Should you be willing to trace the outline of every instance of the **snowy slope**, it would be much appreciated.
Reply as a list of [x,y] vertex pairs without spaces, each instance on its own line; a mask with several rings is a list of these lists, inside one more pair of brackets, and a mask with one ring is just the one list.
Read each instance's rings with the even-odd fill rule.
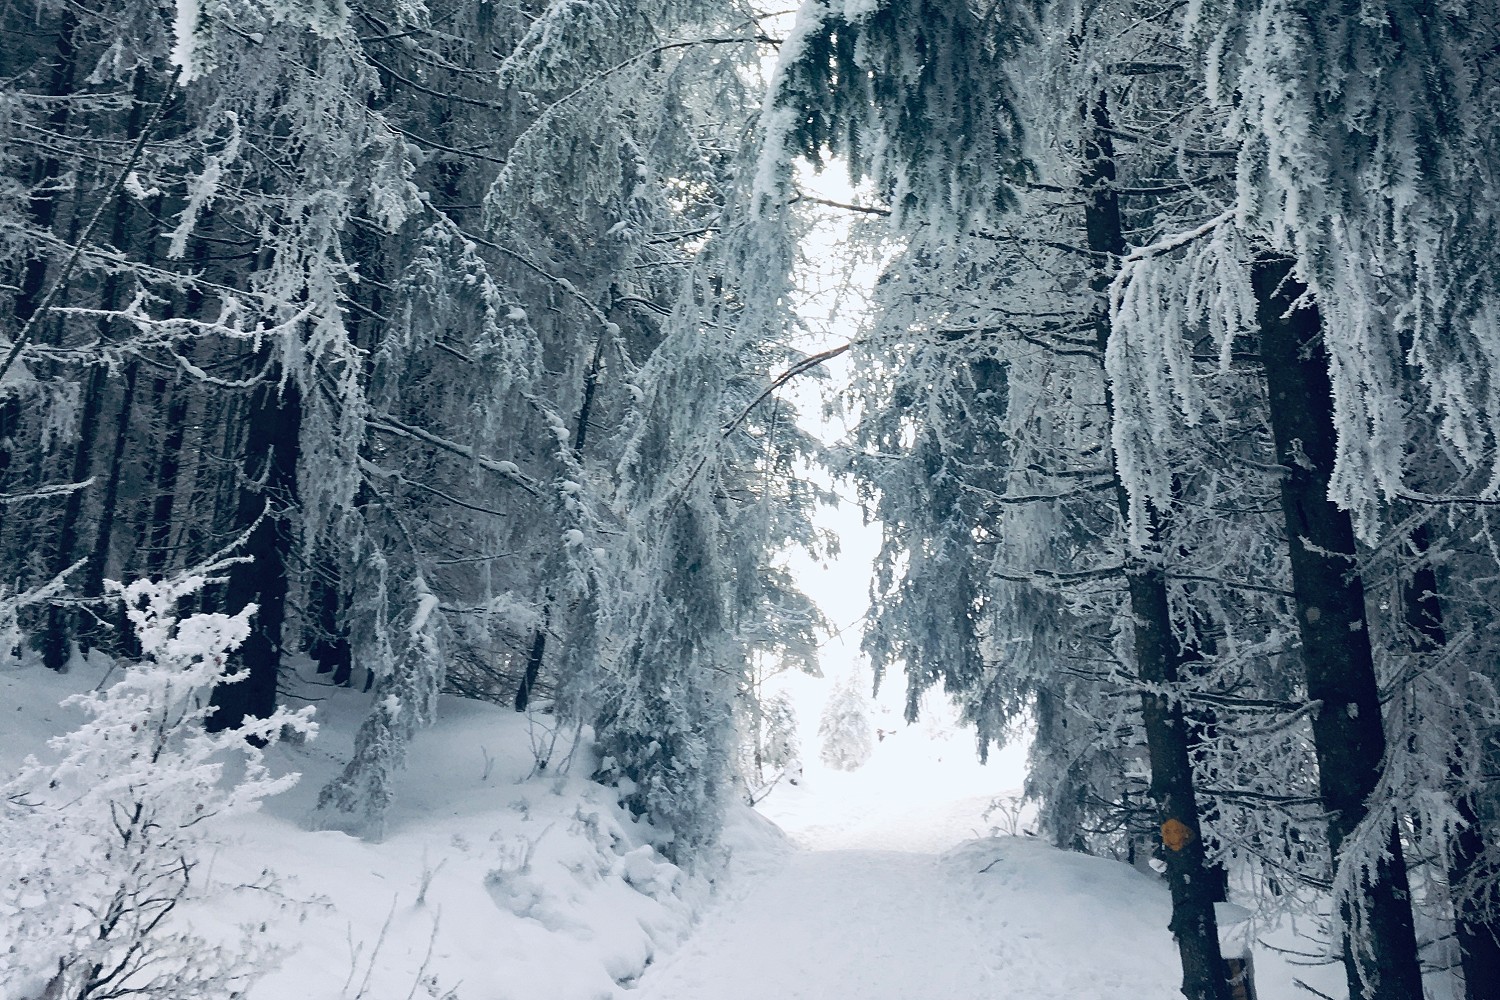
[[[200,899],[174,917],[207,937],[230,940],[248,922],[260,943],[278,946],[281,964],[252,987],[248,1000],[457,997],[467,1000],[599,1000],[638,977],[653,956],[681,940],[710,886],[664,861],[647,845],[649,833],[617,805],[612,791],[584,779],[592,765],[585,747],[569,774],[534,773],[533,742],[545,739],[550,716],[528,719],[490,705],[447,698],[438,727],[418,737],[382,842],[375,843],[335,831],[308,828],[318,789],[341,768],[368,703],[359,694],[306,687],[305,694],[327,696],[318,702],[321,734],[305,746],[275,748],[277,767],[304,772],[301,784],[251,814],[218,822],[195,878]],[[79,723],[77,711],[57,707],[63,697],[103,681],[107,666],[96,661],[60,676],[34,666],[0,670],[0,777],[9,776],[27,753],[46,756],[46,739]],[[47,977],[42,970],[9,970],[0,949],[0,1000],[37,996]],[[0,883],[6,855],[0,846]]]
[[1019,793],[1025,748],[1006,748],[985,767],[975,762],[971,741],[948,720],[908,728],[885,717],[880,724],[890,730],[867,765],[851,773],[832,770],[811,759],[799,785],[778,787],[761,806],[799,845],[778,867],[739,877],[729,900],[713,906],[692,938],[643,977],[640,1000],[997,1000],[1134,1000],[1179,997],[1175,949],[1166,931],[1170,903],[1160,883],[1120,864],[1056,851],[1028,837],[993,836],[1007,821],[986,809],[995,798]]
[[[730,867],[711,883],[664,862],[648,845],[650,832],[620,810],[611,791],[584,779],[591,767],[586,746],[568,774],[534,773],[533,747],[547,739],[548,716],[527,719],[489,705],[446,699],[438,727],[418,738],[382,842],[307,827],[317,789],[341,767],[366,704],[363,696],[308,687],[318,701],[322,732],[314,743],[276,749],[278,767],[304,771],[303,783],[253,813],[218,824],[197,880],[203,898],[179,916],[199,933],[228,940],[242,924],[280,951],[279,964],[251,989],[248,1000],[413,1000],[424,997],[470,1000],[794,1000],[971,1000],[1171,1000],[1179,995],[1166,892],[1159,881],[1120,864],[1056,851],[1028,838],[998,837],[984,807],[1015,784],[1019,757],[1004,757],[987,769],[973,763],[968,742],[905,729],[880,744],[869,766],[849,775],[811,765],[799,786],[781,785],[761,806],[792,835],[751,810],[735,810],[725,835]],[[95,662],[62,677],[34,667],[0,669],[0,775],[78,719],[56,702],[103,679],[104,666]],[[1261,1000],[1310,996],[1290,985],[1294,975],[1338,996],[1338,970],[1297,968],[1262,950],[1256,955]],[[0,961],[0,1000],[36,997],[46,979],[44,970],[15,970],[7,979]]]
[[[798,848],[772,863],[739,871],[686,942],[647,972],[637,994],[641,1000],[1180,1000],[1180,967],[1169,931],[1170,899],[1163,881],[1117,862],[1059,851],[1029,837],[1002,835],[1028,825],[1030,809],[1011,815],[987,808],[996,799],[1013,804],[1024,776],[1024,747],[1006,747],[979,766],[966,732],[934,705],[929,724],[898,728],[877,745],[870,764],[849,774],[823,767],[812,755],[799,785],[780,784],[758,808],[783,827]],[[1275,946],[1315,952],[1317,944],[1297,937],[1295,927],[1259,924],[1253,932],[1267,941],[1254,954],[1259,1000],[1308,1000],[1315,995],[1294,985],[1300,980],[1332,996],[1344,995],[1342,969],[1277,952]]]

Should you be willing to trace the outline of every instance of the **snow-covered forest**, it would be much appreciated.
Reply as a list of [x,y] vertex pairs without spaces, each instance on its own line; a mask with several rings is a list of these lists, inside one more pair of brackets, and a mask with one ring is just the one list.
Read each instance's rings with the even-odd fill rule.
[[[1500,235],[1500,3],[1399,0],[803,0],[797,10],[694,0],[33,0],[0,6],[0,917],[0,999],[431,997],[727,997],[664,959],[735,935],[693,922],[740,902],[787,914],[824,905],[803,889],[738,898],[731,886],[800,870],[753,805],[790,817],[822,787],[854,788],[893,754],[865,692],[904,688],[908,723],[950,699],[978,757],[1026,743],[1025,804],[929,872],[899,860],[838,862],[851,925],[889,907],[859,887],[947,886],[923,921],[970,906],[1000,965],[976,955],[923,980],[936,997],[1146,997],[1249,1000],[1252,967],[1322,970],[1260,976],[1261,998],[1500,999]],[[861,631],[866,673],[840,682],[821,716],[788,696],[834,630],[786,554],[838,552],[822,512],[842,493],[880,534]],[[1002,886],[1109,915],[1118,965],[1088,987],[1022,979],[1000,889],[981,874],[1028,869]],[[813,273],[849,286],[831,320],[805,310]],[[383,866],[416,883],[391,903],[359,878]],[[789,391],[822,378],[829,412],[794,406]],[[1094,932],[1062,921],[1027,926],[1026,940]],[[848,175],[847,196],[809,183],[815,170]],[[317,959],[348,941],[329,986]],[[1056,889],[1094,881],[1098,900]]]

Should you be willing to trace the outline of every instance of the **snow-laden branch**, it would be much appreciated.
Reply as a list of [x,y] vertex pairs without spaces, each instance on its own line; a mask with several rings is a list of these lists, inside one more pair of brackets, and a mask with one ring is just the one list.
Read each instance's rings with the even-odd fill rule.
[[1111,286],[1111,308],[1117,310],[1120,299],[1120,291],[1129,282],[1133,268],[1140,263],[1178,250],[1211,234],[1221,226],[1235,219],[1235,210],[1229,209],[1190,230],[1172,234],[1148,245],[1134,249],[1121,260],[1119,270]]
[[71,253],[58,273],[48,291],[11,342],[10,348],[0,366],[0,380],[3,380],[34,333],[42,317],[50,314],[52,303],[69,280],[83,252],[83,247],[88,243],[107,210],[113,205],[123,189],[127,178],[139,161],[147,141],[177,93],[178,74],[174,74],[165,93],[153,110],[151,117],[141,131],[123,168],[117,173],[108,189],[100,196],[94,212],[74,243]]
[[0,506],[46,499],[52,499],[85,489],[93,485],[96,477],[89,477],[88,479],[78,482],[39,487],[22,493],[10,494],[0,494]]
[[[846,353],[853,345],[849,342],[799,360],[783,372],[773,378],[767,386],[743,408],[741,412],[724,426],[717,444],[722,444],[743,424],[758,405],[796,377]],[[689,487],[695,480],[717,449],[715,446],[704,453],[678,489],[675,499],[669,510],[669,514],[675,511]]]
[[423,428],[409,424],[389,414],[373,413],[364,419],[366,426],[377,432],[409,438],[441,449],[464,458],[483,468],[500,476],[506,481],[518,486],[535,497],[541,494],[537,482],[522,473],[514,462],[492,459],[479,453],[476,449],[440,436]]

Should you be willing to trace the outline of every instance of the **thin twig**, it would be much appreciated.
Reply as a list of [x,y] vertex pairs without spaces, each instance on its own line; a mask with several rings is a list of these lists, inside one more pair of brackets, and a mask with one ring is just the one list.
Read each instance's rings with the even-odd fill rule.
[[[740,427],[758,405],[792,379],[847,352],[852,345],[852,341],[802,359],[774,378],[735,418],[725,425],[719,439],[721,443]],[[667,513],[668,520],[676,512],[688,488],[697,478],[713,453],[712,449],[701,457],[687,478],[682,484]]]

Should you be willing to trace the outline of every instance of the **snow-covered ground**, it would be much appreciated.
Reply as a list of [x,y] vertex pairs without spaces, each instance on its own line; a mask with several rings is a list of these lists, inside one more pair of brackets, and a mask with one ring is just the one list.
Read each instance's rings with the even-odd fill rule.
[[1019,751],[1002,752],[986,767],[976,764],[968,737],[939,725],[918,725],[888,734],[865,767],[847,774],[810,763],[799,786],[778,786],[760,808],[786,830],[797,846],[775,866],[761,866],[741,877],[726,901],[713,907],[691,939],[647,973],[640,985],[641,1000],[735,1000],[855,998],[862,1000],[1018,1000],[1172,997],[1176,989],[1175,953],[1166,931],[1167,897],[1153,881],[1123,865],[1055,851],[1028,837],[991,836],[1011,821],[985,809],[1021,780]]
[[[212,939],[232,940],[247,922],[258,944],[279,950],[279,965],[251,988],[247,1000],[400,1000],[450,996],[467,1000],[596,1000],[611,997],[687,934],[711,887],[705,880],[688,876],[647,847],[649,832],[631,819],[608,789],[586,780],[591,768],[585,747],[568,773],[534,773],[533,745],[547,739],[551,716],[523,717],[491,705],[445,698],[439,725],[416,740],[382,840],[376,843],[336,831],[309,828],[319,788],[341,768],[368,703],[361,694],[304,686],[304,693],[317,698],[320,735],[306,745],[275,747],[273,766],[303,772],[302,782],[253,813],[215,823],[194,878],[198,900],[161,928],[185,927]],[[58,676],[37,666],[0,668],[0,782],[13,773],[26,753],[46,757],[47,739],[78,724],[82,716],[57,702],[104,679],[105,665],[95,662]],[[0,1000],[29,1000],[39,995],[50,970],[11,968],[0,939]],[[6,851],[0,844],[0,889],[7,882]]]
[[[649,833],[619,808],[611,791],[588,781],[587,748],[568,773],[535,772],[533,749],[549,716],[529,720],[493,706],[446,699],[438,727],[418,738],[381,842],[307,827],[318,789],[340,767],[366,705],[362,695],[307,688],[322,695],[318,740],[276,750],[276,766],[304,771],[303,783],[251,814],[220,823],[198,873],[203,899],[179,914],[198,933],[227,939],[247,921],[261,943],[277,946],[280,964],[251,988],[248,1000],[413,1000],[419,996],[468,1000],[791,1000],[798,997],[919,1000],[1172,999],[1179,976],[1169,934],[1167,895],[1159,881],[1118,863],[1059,852],[1027,837],[1000,836],[1017,821],[985,807],[1020,784],[1021,750],[1001,751],[986,768],[974,763],[970,739],[942,721],[893,728],[864,769],[844,774],[818,765],[814,743],[800,784],[778,786],[756,811],[737,807],[727,829],[729,868],[710,879],[681,872],[648,847]],[[33,666],[0,670],[0,776],[78,719],[57,701],[102,679],[103,665],[91,664],[62,677]],[[1261,1000],[1310,997],[1290,985],[1294,974],[1337,996],[1335,969],[1298,969],[1258,952]],[[0,960],[0,1000],[34,999],[47,970],[8,970]]]
[[[684,944],[652,967],[640,982],[639,1000],[1055,1000],[1172,1000],[1179,997],[1180,967],[1169,932],[1170,900],[1163,881],[1124,864],[1056,850],[1022,833],[1032,813],[988,809],[992,802],[1013,803],[1023,776],[1023,749],[1005,748],[983,767],[973,760],[972,743],[938,708],[933,722],[899,729],[878,744],[870,763],[852,774],[829,770],[812,762],[799,786],[779,786],[759,808],[782,827],[796,846],[773,860],[745,865]],[[1302,964],[1264,946],[1254,955],[1259,1000],[1305,1000],[1316,995],[1293,984],[1298,979],[1332,996],[1343,996],[1341,968]],[[1278,945],[1299,945],[1287,929],[1268,935]]]
[[742,899],[713,913],[694,937],[642,980],[642,1000],[749,1000],[807,998],[990,1000],[1001,997],[1030,1000],[1171,997],[1175,991],[1175,955],[1167,935],[1141,916],[1167,918],[1165,900],[1131,868],[1078,855],[1066,856],[1022,837],[973,841],[938,855],[873,849],[806,851],[791,856],[784,867],[760,880]]

